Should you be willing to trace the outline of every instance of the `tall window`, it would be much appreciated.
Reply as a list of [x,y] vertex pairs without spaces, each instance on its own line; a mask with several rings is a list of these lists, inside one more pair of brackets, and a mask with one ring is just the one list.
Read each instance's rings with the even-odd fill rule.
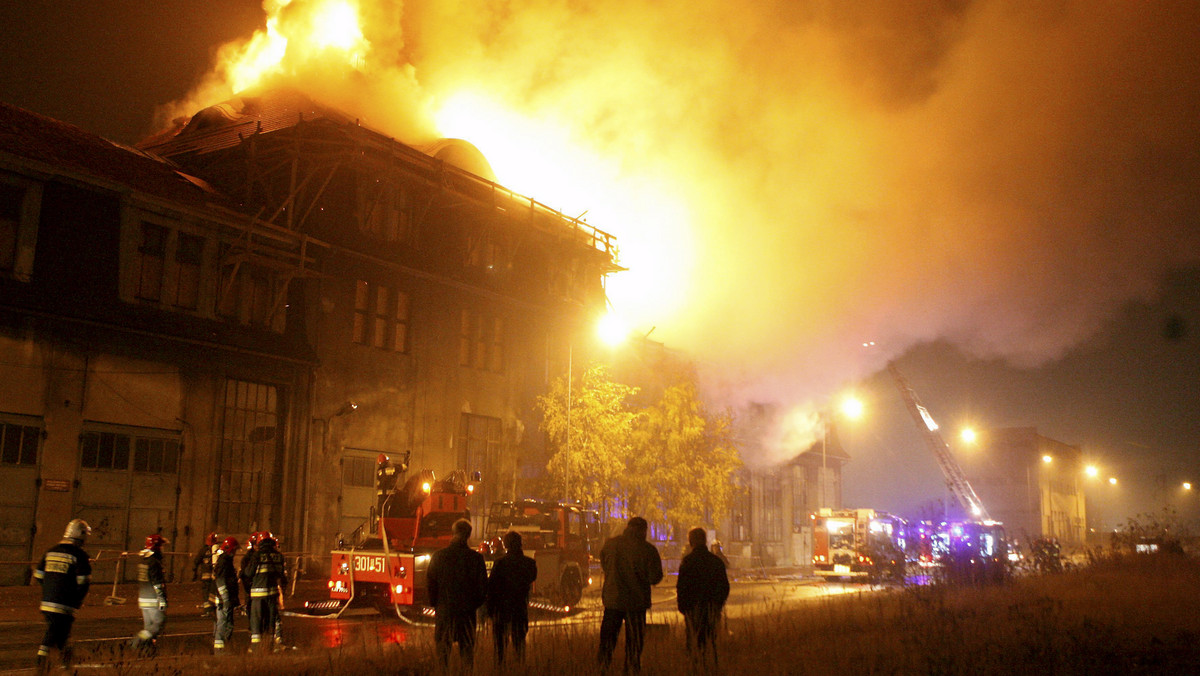
[[219,456],[219,478],[215,511],[217,523],[231,532],[242,532],[253,529],[270,527],[280,504],[279,491],[282,437],[279,395],[276,386],[232,379],[227,381],[223,410],[222,441]]
[[372,284],[359,279],[355,292],[355,306],[352,330],[352,340],[357,343],[396,352],[408,352],[408,331],[410,307],[408,294],[382,285]]
[[204,238],[184,233],[179,233],[175,252],[176,272],[176,283],[174,297],[167,299],[174,305],[184,309],[195,310],[198,305],[201,266],[204,243]]
[[16,186],[0,183],[0,271],[10,271],[14,268],[16,259],[17,237],[22,215],[22,207],[25,191]]
[[[494,477],[502,439],[502,424],[499,418],[463,413],[460,418],[460,427],[457,441],[459,468],[469,471],[481,471],[485,477]],[[494,481],[485,481],[482,486],[483,494],[478,496],[484,505],[499,497],[495,494],[496,486]]]
[[366,179],[359,184],[363,186],[360,192],[360,212],[363,232],[387,243],[407,242],[410,235],[410,212],[405,191],[390,181],[379,179]]
[[777,472],[772,472],[763,476],[762,481],[763,489],[762,493],[763,499],[762,513],[763,517],[763,530],[762,535],[764,541],[780,541],[782,537],[782,500],[781,479]]
[[39,427],[0,421],[0,461],[6,465],[36,465],[41,431]]
[[157,301],[161,300],[163,271],[167,232],[165,227],[142,221],[141,226],[141,240],[138,248],[139,260],[139,278],[137,290],[137,297],[147,300]]
[[461,366],[496,372],[502,371],[504,366],[505,338],[504,324],[502,318],[483,314],[463,308],[460,312],[459,365]]
[[806,474],[803,467],[796,465],[790,466],[792,498],[792,524],[793,532],[799,532],[802,527],[807,526],[809,522],[807,510],[807,491]]

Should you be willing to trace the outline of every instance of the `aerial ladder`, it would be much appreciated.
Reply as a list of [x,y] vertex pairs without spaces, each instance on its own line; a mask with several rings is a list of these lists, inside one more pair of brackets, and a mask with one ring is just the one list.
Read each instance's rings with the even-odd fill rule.
[[989,517],[982,503],[952,455],[948,445],[939,431],[939,427],[893,362],[889,362],[887,367],[894,379],[908,409],[920,429],[926,442],[934,454],[944,475],[947,488],[971,518],[987,522]]

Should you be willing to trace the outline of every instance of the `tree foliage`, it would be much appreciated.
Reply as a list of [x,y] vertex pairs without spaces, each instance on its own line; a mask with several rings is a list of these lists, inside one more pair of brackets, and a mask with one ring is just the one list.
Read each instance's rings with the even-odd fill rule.
[[613,381],[604,366],[593,366],[571,384],[570,397],[565,376],[554,381],[549,394],[537,399],[543,418],[541,426],[555,449],[546,470],[565,498],[600,507],[608,515],[610,507],[622,505],[630,512],[674,529],[713,524],[727,513],[739,488],[734,478],[742,465],[732,434],[731,415],[711,412],[703,404],[691,379],[666,388],[661,398],[636,411],[629,402],[639,389]]
[[628,492],[630,510],[654,521],[666,523],[674,529],[685,529],[701,524],[711,526],[730,509],[737,487],[734,477],[742,464],[731,434],[731,416],[727,413],[712,413],[702,404],[694,382],[686,381],[667,388],[659,400],[645,409],[639,416],[634,431],[634,447],[637,451],[631,459],[631,467],[624,484]]
[[637,393],[637,388],[614,382],[603,365],[596,365],[587,369],[581,378],[569,384],[565,376],[553,381],[549,394],[538,398],[538,405],[543,414],[542,429],[546,432],[555,451],[546,467],[555,485],[562,488],[564,500],[577,500],[593,505],[610,505],[617,496],[617,482],[625,472],[631,449],[631,432],[635,414],[628,408],[627,399]]

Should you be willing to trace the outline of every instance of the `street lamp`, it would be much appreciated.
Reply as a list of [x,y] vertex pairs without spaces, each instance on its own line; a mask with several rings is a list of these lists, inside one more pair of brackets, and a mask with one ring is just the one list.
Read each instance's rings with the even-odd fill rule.
[[[595,337],[610,348],[615,348],[626,340],[630,333],[628,326],[614,313],[610,311],[598,319],[593,327]],[[566,405],[566,455],[568,466],[571,460],[571,438],[572,424],[571,420],[573,379],[573,354],[574,340],[568,340],[568,363]],[[569,480],[565,480],[564,497],[568,503],[571,499]]]
[[[821,473],[819,478],[820,498],[821,507],[827,507],[827,493],[826,489],[827,475],[827,448],[829,432],[832,420],[832,409],[822,415],[823,425],[821,451],[822,462]],[[847,395],[842,399],[840,409],[843,415],[849,419],[856,420],[862,416],[864,409],[863,402],[852,395]]]

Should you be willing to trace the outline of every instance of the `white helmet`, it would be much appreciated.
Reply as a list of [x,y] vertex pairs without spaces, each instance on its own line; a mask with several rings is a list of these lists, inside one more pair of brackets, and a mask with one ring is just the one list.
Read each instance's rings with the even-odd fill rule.
[[73,519],[68,523],[63,536],[66,539],[71,539],[83,543],[92,530],[90,526],[82,519]]

